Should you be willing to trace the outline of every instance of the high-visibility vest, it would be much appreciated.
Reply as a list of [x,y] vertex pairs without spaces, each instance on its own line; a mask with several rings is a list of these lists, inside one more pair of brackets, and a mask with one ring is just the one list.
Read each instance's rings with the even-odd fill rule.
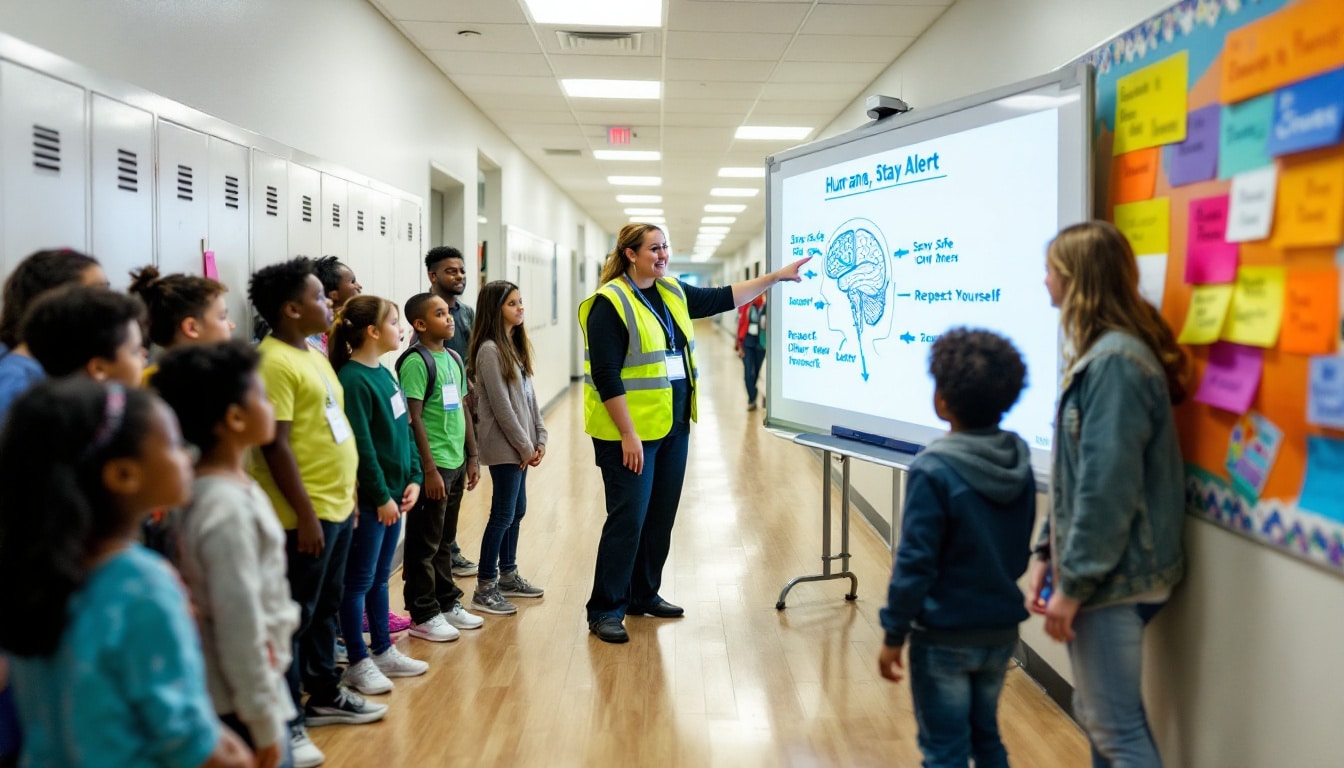
[[[658,440],[670,433],[673,422],[673,392],[666,365],[667,339],[663,324],[645,304],[624,277],[607,282],[579,305],[578,317],[585,339],[584,368],[585,432],[601,440],[620,441],[619,431],[603,403],[592,378],[587,321],[593,305],[599,296],[606,296],[627,328],[629,341],[622,367],[621,376],[632,424],[641,440]],[[656,281],[656,286],[676,326],[680,328],[687,341],[687,349],[682,351],[687,375],[693,383],[698,374],[694,361],[695,344],[693,328],[682,286],[675,279],[661,278]],[[691,419],[697,419],[696,393],[692,385]]]

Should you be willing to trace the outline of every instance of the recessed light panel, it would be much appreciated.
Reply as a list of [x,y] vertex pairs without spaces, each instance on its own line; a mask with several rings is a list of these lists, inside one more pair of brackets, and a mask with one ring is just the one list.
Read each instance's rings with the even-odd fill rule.
[[560,79],[561,87],[567,96],[574,98],[634,99],[655,100],[661,97],[661,85],[660,81],[635,80],[588,79]]
[[728,216],[704,216],[701,220],[701,224],[732,224],[736,222],[736,217]]
[[608,176],[607,179],[610,184],[620,186],[661,186],[661,177],[655,176]]
[[620,194],[616,196],[616,202],[624,204],[655,204],[662,203],[663,199],[661,195]]
[[716,197],[738,197],[742,198],[755,196],[759,193],[759,189],[749,188],[712,188],[709,195]]
[[662,0],[524,0],[530,15],[537,24],[559,26],[634,27],[660,27],[662,23]]
[[742,204],[708,204],[704,206],[705,213],[740,213],[744,211],[747,206]]

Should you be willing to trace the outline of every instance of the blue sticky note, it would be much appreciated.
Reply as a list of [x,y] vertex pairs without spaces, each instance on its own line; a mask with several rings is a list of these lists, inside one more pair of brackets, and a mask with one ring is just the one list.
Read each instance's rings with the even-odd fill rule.
[[1344,496],[1339,490],[1344,487],[1344,441],[1320,436],[1307,436],[1307,457],[1305,477],[1298,501],[1298,508],[1344,523]]
[[1274,94],[1270,93],[1238,104],[1224,107],[1220,123],[1220,133],[1218,167],[1218,178],[1224,179],[1269,165],[1271,161],[1266,149],[1274,111]]
[[1274,116],[1267,143],[1268,155],[1276,156],[1339,144],[1344,126],[1344,68],[1282,88],[1275,96]]
[[1312,425],[1344,429],[1344,356],[1315,356],[1311,358],[1307,403],[1307,421]]
[[1219,129],[1222,108],[1218,105],[1211,105],[1188,113],[1187,121],[1187,136],[1184,141],[1167,146],[1168,157],[1166,163],[1169,182],[1173,187],[1213,179],[1218,169]]

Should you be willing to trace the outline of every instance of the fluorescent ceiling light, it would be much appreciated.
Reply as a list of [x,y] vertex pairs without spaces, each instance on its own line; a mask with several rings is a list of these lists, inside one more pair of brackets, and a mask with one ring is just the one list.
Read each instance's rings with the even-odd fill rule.
[[707,262],[712,259],[713,253],[694,253],[691,258],[691,263],[702,263]]
[[726,236],[722,235],[711,235],[703,234],[698,236],[695,242],[696,246],[708,245],[712,245],[716,246],[721,243],[722,243]]
[[665,224],[665,218],[661,216],[632,216],[629,220],[630,223],[643,223],[656,224],[660,225]]
[[616,196],[616,202],[624,204],[653,204],[662,203],[663,199],[661,195],[620,194]]
[[736,217],[726,216],[704,216],[701,220],[701,224],[732,224],[736,222]]
[[660,27],[662,23],[662,0],[524,0],[530,15],[537,24],[564,26],[648,27]]
[[742,140],[800,140],[808,136],[813,128],[805,127],[767,126],[740,126],[735,133],[735,139]]
[[763,178],[765,175],[765,167],[724,167],[719,169],[718,176],[725,178]]
[[625,208],[623,212],[628,215],[634,216],[638,215],[647,216],[660,216],[664,214],[664,209],[660,208]]
[[759,189],[749,188],[712,188],[709,195],[716,197],[754,197],[759,193]]
[[747,206],[742,204],[708,204],[704,206],[705,213],[739,213],[744,211]]
[[660,186],[662,181],[661,177],[653,176],[608,176],[607,179],[610,184],[621,186]]
[[563,90],[568,97],[579,98],[633,99],[655,100],[661,97],[661,82],[654,80],[625,80],[568,78],[559,80]]
[[629,161],[658,161],[662,158],[660,151],[638,150],[593,150],[593,157],[598,160]]
[[702,226],[699,230],[699,234],[712,234],[725,235],[729,233],[731,228],[727,226]]

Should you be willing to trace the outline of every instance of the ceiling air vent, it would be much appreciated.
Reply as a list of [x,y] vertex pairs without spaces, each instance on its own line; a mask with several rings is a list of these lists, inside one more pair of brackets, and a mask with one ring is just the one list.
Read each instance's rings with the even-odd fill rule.
[[641,51],[646,33],[638,32],[604,32],[556,30],[559,46],[562,51],[571,51],[594,54],[636,53]]
[[543,151],[546,156],[571,157],[578,157],[582,155],[581,149],[557,148],[544,148]]

